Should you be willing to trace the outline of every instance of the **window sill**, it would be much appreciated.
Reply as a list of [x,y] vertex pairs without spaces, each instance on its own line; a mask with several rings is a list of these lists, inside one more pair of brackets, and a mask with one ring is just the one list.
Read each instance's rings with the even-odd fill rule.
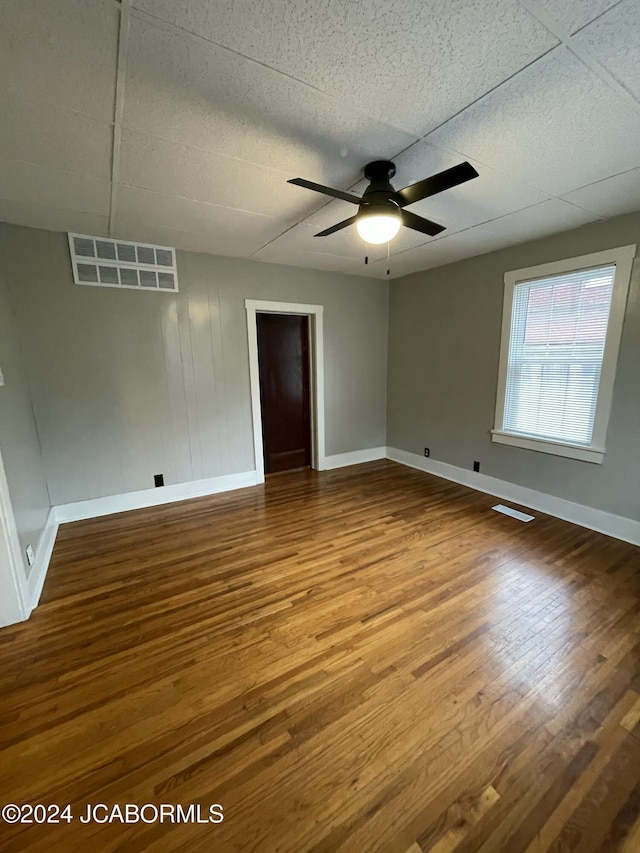
[[587,447],[579,445],[574,445],[522,435],[509,433],[497,430],[492,430],[492,441],[500,444],[522,448],[598,464],[603,462],[605,455],[604,448]]

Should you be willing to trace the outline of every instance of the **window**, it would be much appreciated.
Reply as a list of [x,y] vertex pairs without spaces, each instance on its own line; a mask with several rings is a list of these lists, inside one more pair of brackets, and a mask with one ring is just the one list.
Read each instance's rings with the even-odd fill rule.
[[636,246],[632,245],[569,260],[506,273],[496,421],[491,439],[495,442],[597,463],[602,462],[605,454],[605,440],[629,282]]

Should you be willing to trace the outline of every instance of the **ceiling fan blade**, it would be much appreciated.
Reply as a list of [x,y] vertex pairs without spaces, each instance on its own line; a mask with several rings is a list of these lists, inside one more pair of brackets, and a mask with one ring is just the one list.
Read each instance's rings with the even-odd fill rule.
[[328,187],[301,178],[289,179],[288,183],[309,189],[326,195],[359,205],[363,199],[353,194],[341,190]]
[[477,171],[467,161],[451,168],[408,186],[396,192],[395,196],[401,207],[411,204],[478,177]]
[[330,235],[352,224],[356,221],[357,216],[353,216],[316,234],[317,235],[313,235],[317,237],[322,237]]
[[407,227],[430,236],[434,236],[445,230],[445,226],[440,225],[406,210],[401,210],[402,224]]

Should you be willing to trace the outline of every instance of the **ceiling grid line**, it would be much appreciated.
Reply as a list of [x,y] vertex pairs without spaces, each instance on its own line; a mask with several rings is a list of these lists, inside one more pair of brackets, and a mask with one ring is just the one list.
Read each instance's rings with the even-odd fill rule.
[[[254,216],[269,219],[273,218],[268,214],[252,211],[247,209],[234,207],[228,204],[220,204],[216,202],[208,201],[199,201],[198,203],[211,208],[219,208],[222,210],[230,210],[242,213],[248,213]],[[157,190],[149,189],[143,186],[121,182],[119,186],[127,187],[140,190],[151,195],[175,198],[187,201],[193,200],[188,196],[183,196],[175,194],[170,194]],[[224,155],[215,155],[219,157]]]
[[120,166],[125,87],[131,12],[131,0],[121,0],[120,9],[120,18],[118,36],[118,45],[114,113],[112,153],[111,188],[109,216],[109,236],[114,236]]
[[[556,37],[560,39],[563,45],[580,61],[587,67],[606,85],[629,106],[640,114],[640,103],[631,92],[593,57],[590,52],[579,43],[575,36],[567,31],[545,10],[540,5],[539,0],[517,0],[520,4]],[[609,12],[620,3],[616,3],[600,15],[596,19]],[[584,25],[583,29],[592,24],[593,20]]]
[[108,235],[200,252],[386,279],[386,261],[373,252],[363,267],[364,246],[352,226],[334,234],[332,228],[358,208],[286,185],[295,176],[361,196],[366,184],[361,174],[366,163],[384,158],[395,162],[394,186],[409,185],[468,161],[479,174],[478,182],[417,202],[409,212],[440,223],[446,230],[432,238],[403,228],[390,246],[395,260],[392,278],[564,231],[640,209],[640,98],[639,0],[501,0],[487,7],[481,0],[462,0],[435,21],[421,0],[374,0],[291,3],[287,0],[212,0],[110,0],[87,4],[79,0],[23,0],[10,6],[0,33],[0,71],[8,84],[0,95],[0,220],[47,230]]
[[[135,8],[131,11],[140,20],[148,19],[165,31],[174,31],[183,33],[239,57],[244,60],[262,67],[272,72],[318,93],[336,100],[335,95],[296,77],[286,73],[268,64],[259,61],[250,56],[204,36],[190,29],[156,16],[145,10]],[[562,40],[555,34],[553,35],[559,42],[540,54],[513,73],[464,106],[458,113],[462,112],[487,96],[511,79],[533,65],[549,53],[561,46]],[[307,222],[318,214],[326,205],[322,205],[295,222],[287,225],[285,229],[249,253],[249,257],[257,256],[266,247],[276,242],[298,226]],[[372,120],[385,125],[414,137],[414,141],[391,156],[396,159],[414,146],[425,140],[437,127],[432,129],[422,137],[418,136],[412,131],[407,131],[397,126],[389,123],[356,108],[356,111]],[[349,185],[349,189],[355,188],[360,184],[362,179],[359,179]],[[454,233],[461,233],[472,230],[472,226]],[[402,249],[398,254],[402,254],[410,249]],[[526,205],[523,209],[536,205]],[[182,143],[190,147],[197,147]],[[454,116],[449,116],[448,121]],[[425,241],[422,245],[431,241]]]
[[[133,12],[134,16],[140,19],[148,18],[164,29],[186,34],[191,37],[195,38],[246,61],[281,76],[290,81],[307,88],[332,100],[337,103],[344,104],[344,99],[338,97],[331,92],[314,85],[302,79],[290,74],[221,43],[213,40],[191,30],[156,16],[147,11],[138,9],[134,7]],[[387,120],[374,116],[363,110],[354,103],[349,100],[349,108],[355,112],[391,129],[412,137],[417,141],[421,138],[415,131],[404,128]]]
[[[485,92],[459,110],[439,125],[433,128],[425,135],[416,139],[416,141],[392,155],[391,159],[395,161],[414,147],[423,142],[428,142],[428,144],[442,151],[449,151],[449,153],[458,153],[448,149],[444,146],[438,145],[428,140],[429,136],[457,115],[461,114],[467,109],[480,101],[498,89],[505,83],[514,78],[519,74],[539,61],[553,51],[562,46],[561,40],[558,43],[512,74],[507,77],[498,84]],[[275,242],[297,226],[306,222],[313,218],[321,210],[332,203],[329,201],[293,224],[288,226],[285,230],[251,253],[249,257],[255,256],[265,247]],[[392,254],[391,256],[403,254],[408,251],[435,241],[431,239],[412,247],[403,249],[398,252]],[[353,192],[362,182],[362,176],[354,182],[346,187],[345,190]],[[528,182],[525,183],[532,188],[549,195],[546,191]],[[463,229],[455,233],[462,233],[468,230],[472,230],[471,227]],[[453,235],[443,235],[443,237],[437,237],[436,240]],[[536,205],[527,205],[522,210]],[[506,177],[511,176],[498,172]],[[482,162],[478,158],[474,158],[480,163]],[[377,120],[373,117],[366,114],[370,118]],[[494,220],[486,220],[489,222]],[[487,164],[482,164],[488,167]],[[552,198],[555,196],[548,196]]]
[[422,141],[428,140],[429,137],[448,123],[467,110],[501,88],[502,86],[533,66],[545,57],[562,46],[561,39],[557,43],[529,62],[471,101],[431,129],[422,137]]
[[571,37],[575,36],[603,17],[607,16],[612,10],[626,1],[627,0],[616,0],[612,4],[578,27],[570,33]]

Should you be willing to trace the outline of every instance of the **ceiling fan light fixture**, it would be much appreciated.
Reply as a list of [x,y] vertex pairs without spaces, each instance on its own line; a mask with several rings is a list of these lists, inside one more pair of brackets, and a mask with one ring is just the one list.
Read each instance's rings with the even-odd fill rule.
[[373,244],[381,244],[386,243],[393,239],[398,233],[401,223],[400,213],[390,212],[389,210],[379,213],[369,213],[357,215],[356,224],[356,228],[359,235],[366,243]]
[[289,179],[288,183],[360,206],[358,213],[317,233],[315,237],[326,237],[355,224],[360,237],[367,243],[380,244],[391,241],[397,234],[401,225],[431,237],[438,235],[445,230],[444,226],[404,209],[410,205],[478,177],[478,173],[470,163],[464,162],[396,191],[390,181],[396,173],[395,163],[387,160],[377,160],[366,165],[364,174],[369,184],[362,197],[346,191],[329,187],[301,178]]

